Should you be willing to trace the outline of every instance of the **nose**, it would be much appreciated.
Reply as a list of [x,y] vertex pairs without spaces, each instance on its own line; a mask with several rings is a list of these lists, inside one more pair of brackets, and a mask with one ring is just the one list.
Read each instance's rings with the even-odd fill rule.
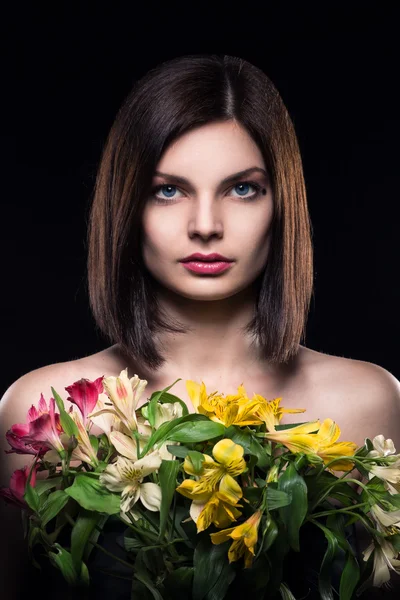
[[223,234],[223,227],[221,211],[216,202],[211,198],[200,198],[193,204],[193,208],[189,219],[188,228],[188,233],[190,238],[198,236],[205,240],[207,240],[212,237],[222,238]]

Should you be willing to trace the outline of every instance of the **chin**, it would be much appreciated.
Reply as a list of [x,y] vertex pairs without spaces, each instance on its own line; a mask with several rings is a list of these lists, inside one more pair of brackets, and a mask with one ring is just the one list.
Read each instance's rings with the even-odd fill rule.
[[207,282],[202,281],[208,285],[200,286],[204,289],[199,289],[199,286],[194,281],[192,285],[187,285],[183,288],[176,286],[172,287],[167,288],[176,295],[182,297],[195,301],[220,301],[234,296],[250,287],[252,282],[244,282],[241,286],[239,285],[231,286],[226,282],[210,281],[208,278]]

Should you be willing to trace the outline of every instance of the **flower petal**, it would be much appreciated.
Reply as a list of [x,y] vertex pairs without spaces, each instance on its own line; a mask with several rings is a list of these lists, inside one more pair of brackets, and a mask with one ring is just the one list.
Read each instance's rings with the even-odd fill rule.
[[200,404],[200,392],[201,388],[200,384],[194,381],[188,380],[186,382],[186,388],[190,399],[192,404],[196,411],[197,411],[198,408]]
[[231,475],[227,474],[222,477],[219,488],[219,492],[221,492],[231,504],[235,504],[242,498],[243,494],[242,490],[240,486],[234,478]]
[[138,459],[137,443],[133,439],[119,431],[111,431],[109,437],[109,439],[116,449],[118,453],[125,457],[135,461]]
[[132,463],[134,469],[138,472],[137,477],[142,478],[157,470],[160,466],[162,461],[159,451],[155,451]]
[[331,445],[339,438],[340,434],[340,429],[336,423],[332,419],[328,418],[322,422],[318,432],[318,437],[320,441],[321,446]]
[[159,511],[161,506],[162,495],[161,488],[156,484],[151,482],[148,482],[140,484],[140,497],[141,501],[145,507],[149,510],[154,512]]
[[217,443],[214,447],[212,452],[215,459],[220,463],[224,465],[230,464],[233,462],[240,461],[242,458],[244,453],[244,449],[241,445],[237,444],[228,438],[224,438]]

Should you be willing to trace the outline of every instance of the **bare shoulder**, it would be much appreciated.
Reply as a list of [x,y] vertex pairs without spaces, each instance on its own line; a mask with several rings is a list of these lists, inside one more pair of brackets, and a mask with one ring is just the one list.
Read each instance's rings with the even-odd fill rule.
[[23,411],[28,404],[37,403],[42,393],[46,399],[51,396],[51,387],[55,388],[58,393],[65,399],[68,395],[64,388],[83,377],[90,379],[105,375],[113,374],[114,366],[109,349],[94,354],[73,360],[46,365],[26,373],[13,382],[5,392],[0,401],[0,408],[3,414],[9,410],[18,411],[20,405]]
[[[121,372],[117,370],[119,365],[113,358],[114,354],[110,348],[100,352],[74,360],[51,364],[33,370],[24,374],[11,384],[0,399],[0,453],[3,457],[4,450],[10,449],[5,439],[5,434],[14,423],[26,423],[28,409],[33,405],[37,406],[42,393],[47,402],[52,396],[52,386],[63,399],[67,408],[71,405],[67,400],[68,394],[65,388],[82,378],[93,380],[100,376],[117,375]],[[26,465],[26,456],[13,454],[7,457],[2,466],[6,472],[4,476],[7,480],[12,471]]]
[[330,417],[344,423],[343,429],[347,432],[353,431],[358,439],[353,441],[362,443],[365,437],[373,437],[381,432],[387,438],[392,438],[400,451],[400,382],[390,371],[379,365],[371,362],[326,354],[305,348],[302,353],[302,362],[312,397],[313,409],[321,413],[317,417],[322,418]]

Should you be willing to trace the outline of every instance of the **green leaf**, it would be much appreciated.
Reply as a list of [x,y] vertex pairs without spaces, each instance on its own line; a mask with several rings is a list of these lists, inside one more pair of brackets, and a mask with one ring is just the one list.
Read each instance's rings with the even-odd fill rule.
[[262,488],[254,487],[246,486],[248,487],[243,488],[243,494],[244,498],[250,502],[251,504],[256,505],[261,501],[262,495]]
[[173,403],[178,402],[182,407],[182,416],[185,416],[189,414],[188,408],[184,401],[180,398],[172,394],[165,392],[159,400],[160,403]]
[[171,430],[168,436],[168,440],[185,443],[189,442],[199,442],[212,439],[219,436],[223,435],[225,431],[225,425],[208,420],[207,421],[189,422],[178,424]]
[[164,585],[170,597],[176,600],[187,600],[191,595],[191,591],[194,573],[194,567],[179,567],[170,573],[164,581]]
[[62,481],[62,476],[56,476],[56,477],[40,480],[36,480],[35,487],[36,490],[39,496],[40,496],[45,492],[60,484]]
[[279,509],[280,516],[287,529],[288,536],[288,540],[291,546],[295,551],[299,551],[299,531],[302,524],[307,513],[308,506],[307,495],[307,486],[303,477],[298,474],[293,464],[291,462],[278,480],[278,489],[291,496],[292,500],[290,504]]
[[62,399],[52,386],[51,388],[52,393],[57,404],[60,414],[60,421],[63,429],[66,434],[70,437],[74,435],[79,438],[79,433],[77,425],[65,410],[64,403]]
[[[300,422],[302,423],[297,422],[296,423],[284,424],[275,425],[276,432],[277,431],[287,430],[294,427],[308,423],[309,422]],[[318,427],[316,424],[316,428],[315,431],[319,430],[318,429]]]
[[142,540],[135,537],[131,537],[126,535],[124,537],[124,547],[127,552],[131,552],[136,551],[136,552],[143,548],[143,542]]
[[400,534],[394,534],[390,536],[390,542],[394,548],[397,552],[400,552]]
[[39,495],[36,490],[33,486],[31,486],[29,479],[26,484],[24,496],[23,496],[28,505],[34,512],[38,512],[40,505],[40,499]]
[[340,600],[351,600],[355,589],[360,577],[360,569],[357,561],[353,554],[353,551],[350,549],[347,556],[347,560],[340,581],[340,585],[339,592]]
[[99,445],[99,441],[98,437],[92,434],[90,434],[89,437],[91,445],[95,453],[99,452],[98,451]]
[[264,469],[268,467],[270,463],[270,459],[266,449],[258,441],[253,435],[251,429],[247,427],[230,426],[225,432],[224,436],[239,444],[243,447],[246,454],[257,456],[257,466],[262,469]]
[[65,493],[75,499],[81,506],[87,510],[110,514],[115,514],[120,512],[120,495],[111,492],[96,479],[83,474],[77,474],[71,487],[65,489]]
[[228,562],[227,552],[229,547],[229,541],[218,545],[212,544],[208,531],[205,535],[197,534],[200,539],[195,549],[193,557],[194,574],[192,590],[192,596],[193,600],[202,600],[207,597],[208,592],[212,589],[220,577],[224,567]]
[[269,518],[267,518],[266,525],[263,531],[262,536],[262,541],[261,548],[262,552],[267,552],[272,545],[276,539],[278,535],[278,527],[275,521],[269,516]]
[[[273,549],[268,554],[268,558],[270,565],[270,580],[268,586],[268,593],[271,594],[271,598],[274,597],[274,593],[278,593],[282,582],[283,572],[283,567],[285,563],[285,558],[290,549],[288,541],[288,537],[283,525],[280,520],[276,524],[278,528],[278,532],[273,543]],[[259,556],[261,560],[263,555]]]
[[280,593],[283,600],[296,600],[296,599],[290,590],[288,586],[284,583],[283,582],[280,586]]
[[155,600],[163,600],[163,597],[160,592],[155,585],[153,579],[152,575],[147,568],[145,564],[143,554],[143,549],[138,554],[135,561],[134,568],[134,577],[144,585],[145,585]]
[[160,394],[156,394],[150,401],[148,404],[147,409],[147,418],[150,424],[153,429],[155,426],[156,419],[157,403],[157,397]]
[[390,511],[400,509],[400,494],[391,494],[386,490],[384,482],[377,477],[373,477],[366,485],[361,494],[361,501],[369,502],[370,506],[376,504],[380,505],[383,510]]
[[28,536],[27,543],[28,541],[28,549],[31,550],[36,544],[41,543],[42,539],[41,538],[41,529],[37,526],[30,525]]
[[186,446],[180,445],[166,445],[167,449],[170,453],[171,454],[179,458],[186,458],[187,454],[188,454],[189,450]]
[[198,422],[202,421],[209,422],[208,417],[195,413],[189,414],[164,423],[153,433],[147,443],[144,447],[141,453],[141,457],[145,456],[149,450],[151,448],[157,443],[161,443],[170,439],[169,436],[170,431],[175,428],[179,424],[189,422]]
[[211,590],[206,594],[206,600],[221,600],[221,598],[225,598],[227,590],[232,582],[236,576],[236,572],[234,566],[227,561],[223,565],[220,575]]
[[204,454],[201,453],[197,451],[190,451],[189,450],[188,455],[193,466],[194,471],[199,474],[202,469],[205,459]]
[[[345,504],[350,502],[351,504],[353,499],[356,503],[360,502],[361,496],[352,488],[350,483],[343,480],[339,480],[338,477],[327,471],[321,472],[315,468],[311,473],[305,475],[304,477],[308,490],[308,495],[311,506],[313,505],[317,499],[322,497],[327,490],[331,488],[327,498],[334,498],[338,499]],[[313,510],[319,512],[318,503]]]
[[159,391],[153,392],[150,398],[150,401],[154,399],[155,399],[157,403],[161,398],[165,396],[167,391],[169,390],[179,381],[181,381],[181,377],[176,380],[170,385]]
[[92,552],[94,547],[93,543],[97,543],[99,537],[106,523],[111,517],[107,514],[99,514],[99,518],[97,522],[96,526],[92,531],[88,539],[88,541],[84,549],[83,560],[87,562]]
[[68,501],[69,497],[64,490],[57,490],[51,493],[50,493],[43,505],[41,506],[39,511],[39,515],[41,519],[42,526],[46,526],[46,524],[54,518],[63,508]]
[[322,600],[334,600],[333,592],[331,584],[332,566],[338,550],[338,543],[336,537],[329,529],[318,523],[318,525],[323,531],[328,542],[328,546],[322,561],[318,579],[320,596]]
[[61,546],[57,542],[53,545],[57,550],[57,552],[49,552],[48,555],[51,563],[61,571],[65,579],[70,586],[75,586],[79,583],[79,578],[77,573],[73,565],[72,558],[71,554]]
[[29,484],[27,484],[25,493],[23,497],[30,508],[36,513],[39,509],[40,503],[40,499],[37,493],[33,487]]
[[161,540],[164,537],[167,523],[167,520],[171,504],[177,486],[177,482],[176,480],[180,465],[179,461],[175,460],[162,460],[162,462],[158,472],[162,496],[160,512],[160,531],[159,536]]
[[277,490],[269,486],[267,488],[267,492],[268,510],[274,510],[286,506],[290,505],[292,498],[291,494],[285,492],[281,490]]
[[80,573],[83,556],[86,545],[93,531],[102,516],[102,514],[82,509],[81,510],[76,520],[71,533],[71,554],[74,567],[77,573]]

